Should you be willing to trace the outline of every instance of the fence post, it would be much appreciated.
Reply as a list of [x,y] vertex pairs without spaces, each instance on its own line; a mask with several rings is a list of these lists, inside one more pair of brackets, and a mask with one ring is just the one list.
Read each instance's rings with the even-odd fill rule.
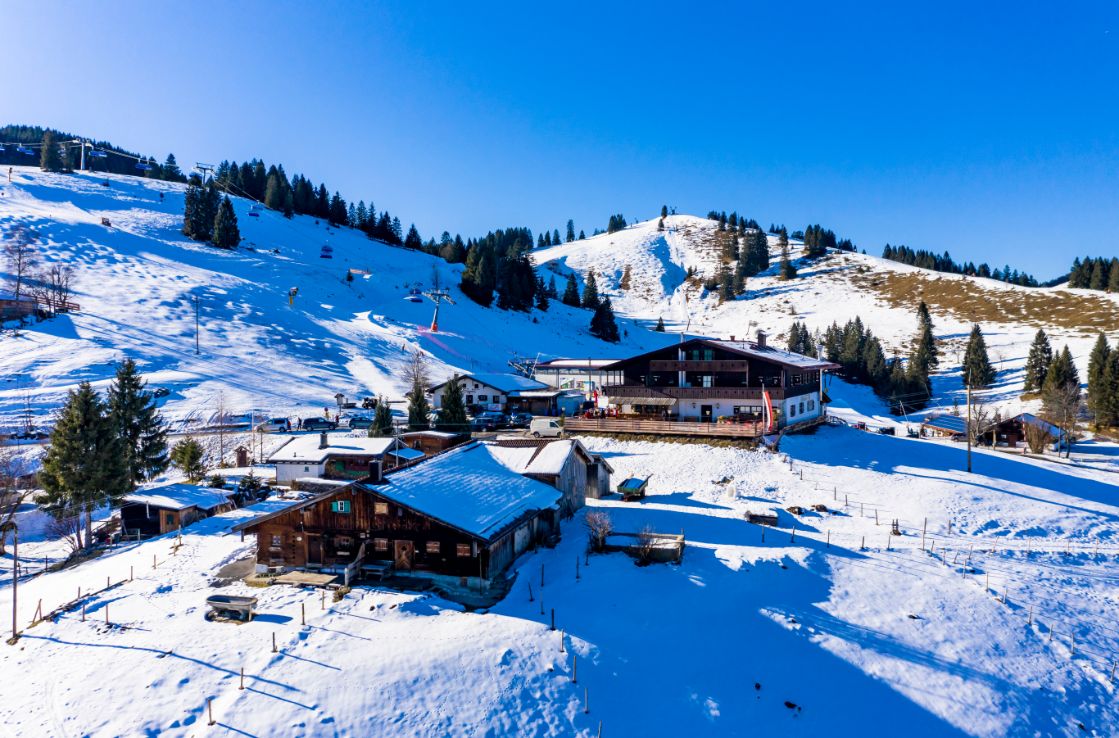
[[579,566],[578,556],[576,556],[576,563],[575,572],[576,576],[575,577],[576,581],[580,581],[580,571]]
[[985,572],[985,592],[989,592],[989,572]]
[[533,602],[534,600],[533,592],[531,584],[529,581],[528,586],[529,598],[529,602]]
[[133,581],[134,575],[134,568],[131,564],[130,567],[130,572],[129,581]]
[[305,613],[305,602],[301,602],[301,625],[306,626]]
[[86,606],[84,602],[84,600],[81,604],[81,622],[85,622],[86,616]]
[[544,564],[541,564],[540,575],[540,585],[543,590],[544,584]]
[[555,611],[554,606],[551,611],[551,625],[550,630],[555,632]]
[[274,631],[272,634],[272,651],[273,653],[277,653],[276,635]]
[[862,538],[861,544],[860,546],[860,550],[865,550],[865,534]]
[[157,569],[157,563],[156,554],[153,554],[153,570]]
[[585,685],[584,692],[584,714],[589,714],[589,690]]
[[827,534],[826,543],[826,547],[830,549],[830,530],[829,530],[825,533]]
[[1032,616],[1033,606],[1031,603],[1029,607],[1028,620],[1028,625],[1032,625]]
[[241,666],[240,671],[240,677],[239,690],[244,690],[244,668],[245,667]]
[[892,534],[888,535],[887,542],[886,550],[889,551],[891,550],[891,542]]
[[795,542],[796,522],[798,521],[794,520],[794,523],[792,528],[790,541],[791,543]]
[[879,520],[878,511],[876,507],[875,510],[875,523],[877,527],[879,524]]
[[560,652],[563,653],[565,652],[565,631],[561,630],[560,647]]
[[573,653],[572,656],[572,683],[577,685],[577,655]]
[[209,720],[208,725],[211,726],[215,725],[215,720],[213,719],[212,706],[212,697],[207,697],[207,707]]

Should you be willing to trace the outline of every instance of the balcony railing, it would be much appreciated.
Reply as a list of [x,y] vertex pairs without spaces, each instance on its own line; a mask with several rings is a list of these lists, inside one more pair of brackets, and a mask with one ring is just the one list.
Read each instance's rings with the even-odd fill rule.
[[618,418],[585,418],[571,417],[564,420],[564,430],[569,433],[591,432],[612,433],[626,433],[656,435],[675,435],[705,437],[755,438],[764,434],[764,423],[760,421],[755,422],[737,423],[692,422]]
[[[680,400],[732,399],[762,401],[764,390],[760,387],[646,387],[642,385],[609,385],[602,389],[603,394],[613,402],[629,400],[638,405],[642,398],[661,397],[668,397]],[[773,387],[768,390],[772,400],[783,400],[786,395],[782,388]]]
[[748,372],[749,362],[744,360],[651,360],[649,369],[653,372],[664,371],[695,371],[724,372]]

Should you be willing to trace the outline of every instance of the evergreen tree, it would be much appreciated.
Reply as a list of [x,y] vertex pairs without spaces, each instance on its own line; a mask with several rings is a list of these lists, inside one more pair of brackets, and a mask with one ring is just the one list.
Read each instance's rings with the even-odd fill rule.
[[656,325],[653,331],[660,332],[665,332],[665,326],[662,315],[661,317],[659,317]]
[[1089,356],[1087,384],[1087,400],[1088,408],[1096,419],[1097,426],[1108,424],[1099,422],[1102,416],[1106,422],[1111,402],[1110,389],[1107,385],[1106,375],[1112,352],[1105,335],[1101,332]]
[[413,383],[409,393],[408,412],[408,426],[410,431],[427,430],[430,426],[429,414],[431,409],[426,396],[427,387],[418,373],[413,379]]
[[1072,420],[1075,409],[1070,403],[1074,403],[1079,394],[1080,378],[1067,344],[1061,351],[1055,354],[1042,388],[1042,401],[1045,414],[1058,422],[1067,422]]
[[413,223],[410,227],[404,240],[404,247],[411,250],[418,250],[422,249],[423,245],[422,239]]
[[465,294],[477,303],[488,307],[493,301],[493,290],[496,284],[496,267],[492,246],[481,242],[469,249],[466,259],[466,267],[463,272],[460,287]]
[[1052,360],[1052,349],[1048,338],[1043,329],[1038,329],[1030,348],[1025,365],[1023,390],[1025,393],[1038,392],[1042,388]]
[[97,508],[116,502],[130,490],[129,475],[120,441],[114,430],[105,405],[88,381],[83,381],[76,390],[71,390],[59,415],[43,460],[38,480],[44,491],[36,500],[47,512],[57,519],[78,518],[80,523],[84,522],[85,545],[92,544],[92,515]]
[[170,461],[189,482],[196,483],[203,479],[207,471],[204,451],[201,445],[194,438],[187,438],[176,443],[172,448],[170,454]]
[[241,240],[236,216],[230,199],[227,195],[222,200],[214,220],[212,242],[218,248],[232,249],[237,247]]
[[548,298],[553,299],[558,299],[559,295],[557,289],[554,275],[551,275],[548,283],[546,291]]
[[982,388],[990,386],[994,381],[996,372],[990,363],[984,338],[979,325],[975,323],[971,331],[968,344],[966,348],[962,366],[962,378],[965,387],[969,385],[973,388]]
[[566,241],[571,242],[575,240],[575,232],[574,223],[572,219],[567,220],[566,233]]
[[610,299],[606,297],[599,301],[595,308],[590,324],[590,330],[591,334],[607,342],[616,343],[620,340],[620,337]]
[[586,236],[583,230],[579,230],[578,240],[585,240]]
[[1095,422],[1102,427],[1107,427],[1119,425],[1119,346],[1111,351],[1102,376],[1100,392],[1104,400],[1096,415]]
[[168,465],[166,429],[160,416],[153,394],[147,391],[146,382],[138,372],[135,362],[130,358],[126,358],[117,369],[115,380],[108,390],[108,408],[113,428],[121,441],[121,452],[128,471],[131,488],[162,473]]
[[661,212],[661,219],[666,218],[668,214],[668,210],[667,205],[662,205]]
[[393,421],[390,407],[387,399],[383,395],[378,397],[374,413],[373,421],[368,431],[369,437],[388,437],[393,435]]
[[164,180],[174,182],[185,182],[186,179],[177,163],[176,159],[173,153],[169,153],[161,168],[161,175]]
[[548,290],[543,281],[542,277],[538,277],[536,284],[536,292],[535,296],[536,302],[536,306],[539,310],[546,311],[548,310],[550,303],[549,304]]
[[596,309],[600,304],[600,299],[598,291],[596,278],[593,270],[589,270],[586,279],[581,301],[582,308]]
[[43,133],[41,150],[40,155],[40,166],[43,171],[54,172],[61,172],[64,168],[64,164],[55,135],[52,131],[48,129]]
[[558,245],[561,243],[560,239],[560,235],[558,229],[554,229],[552,235],[552,239],[551,243],[554,245]]
[[734,275],[732,271],[724,265],[720,270],[719,275],[719,294],[721,303],[734,300],[736,295]]
[[562,300],[563,304],[574,307],[580,307],[581,303],[577,283],[573,273],[569,273],[565,290]]
[[779,239],[779,243],[781,250],[781,258],[778,275],[781,280],[785,281],[796,278],[797,274],[797,270],[790,260],[788,241],[787,237],[782,233]]
[[457,374],[445,386],[443,394],[437,429],[448,432],[462,433],[469,432],[469,426],[462,388]]

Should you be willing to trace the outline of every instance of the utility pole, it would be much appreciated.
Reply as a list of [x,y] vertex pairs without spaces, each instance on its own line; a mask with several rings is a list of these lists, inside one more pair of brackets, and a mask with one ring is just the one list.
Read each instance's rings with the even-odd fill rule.
[[967,439],[967,472],[972,473],[972,457],[971,453],[972,443],[971,439],[972,421],[972,397],[970,371],[967,374],[967,418],[965,426],[965,432]]

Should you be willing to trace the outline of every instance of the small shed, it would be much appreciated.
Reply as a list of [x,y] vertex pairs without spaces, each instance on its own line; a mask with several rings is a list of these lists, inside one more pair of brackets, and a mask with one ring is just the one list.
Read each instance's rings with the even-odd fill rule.
[[397,437],[346,436],[324,433],[296,436],[269,456],[268,462],[276,465],[276,481],[282,483],[290,483],[297,479],[314,477],[352,481],[366,477],[371,462],[380,461],[387,470],[423,457],[423,452],[407,447]]
[[233,509],[234,505],[230,498],[232,493],[225,490],[184,483],[173,483],[139,489],[123,498],[120,512],[122,529],[126,536],[137,534],[152,536],[168,533],[211,515]]
[[424,430],[402,433],[399,437],[404,444],[412,449],[420,451],[429,456],[440,453],[470,440],[470,433],[457,433],[435,430]]
[[948,438],[954,440],[964,439],[967,429],[967,423],[965,419],[955,415],[947,414],[932,416],[923,420],[920,427],[922,437],[933,438]]

